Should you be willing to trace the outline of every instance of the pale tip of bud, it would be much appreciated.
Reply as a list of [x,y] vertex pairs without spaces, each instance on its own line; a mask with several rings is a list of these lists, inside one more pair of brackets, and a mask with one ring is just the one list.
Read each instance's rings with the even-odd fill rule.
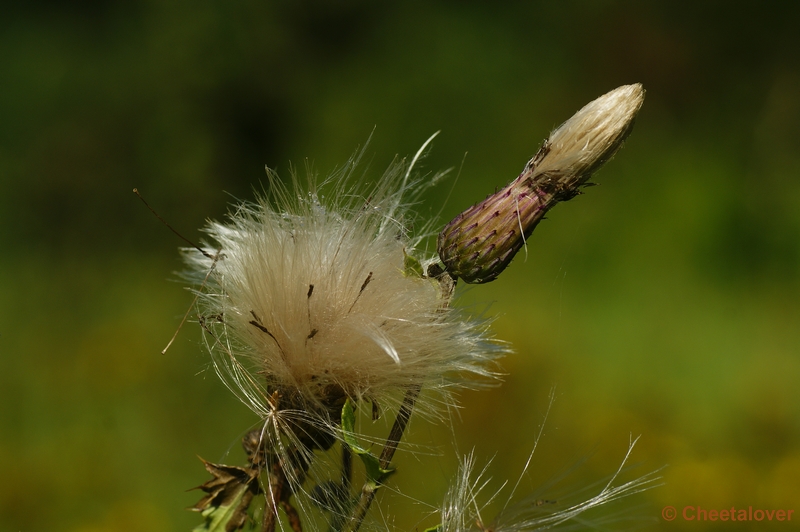
[[584,182],[590,178],[593,172],[609,160],[620,147],[632,128],[634,120],[644,101],[645,91],[640,83],[618,87],[586,105],[550,134],[547,144],[550,150],[543,159],[537,163],[537,172],[545,172],[555,170],[578,177],[580,182]]

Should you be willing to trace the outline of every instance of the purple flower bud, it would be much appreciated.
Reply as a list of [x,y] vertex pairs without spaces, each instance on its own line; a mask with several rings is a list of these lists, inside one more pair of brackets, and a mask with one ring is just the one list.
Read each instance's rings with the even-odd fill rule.
[[515,180],[506,187],[460,214],[443,229],[438,238],[438,253],[450,275],[470,283],[485,283],[493,280],[506,268],[547,211],[559,202],[569,200],[578,194],[592,174],[614,155],[632,129],[634,118],[643,104],[644,91],[640,83],[620,87],[589,103],[553,132]]

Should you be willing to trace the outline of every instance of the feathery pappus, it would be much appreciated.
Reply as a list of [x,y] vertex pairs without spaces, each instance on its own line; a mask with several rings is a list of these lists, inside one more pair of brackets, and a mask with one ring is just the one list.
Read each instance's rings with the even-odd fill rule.
[[411,174],[421,151],[411,163],[397,162],[373,183],[353,178],[358,156],[320,185],[309,179],[305,187],[295,175],[287,187],[269,170],[269,192],[254,203],[238,204],[226,222],[210,222],[204,230],[213,240],[205,246],[211,258],[192,248],[184,251],[198,295],[198,311],[216,371],[234,393],[263,419],[276,410],[292,410],[323,424],[336,423],[345,398],[393,405],[410,385],[439,393],[439,400],[446,404],[455,389],[490,383],[496,379],[494,362],[507,348],[490,336],[485,320],[471,319],[452,307],[453,281],[436,265],[436,258],[420,253],[416,246],[428,234],[412,235],[408,229],[414,218],[410,205],[434,179],[425,181]]
[[488,521],[484,513],[489,503],[500,497],[504,489],[511,486],[507,481],[496,491],[484,495],[491,480],[488,471],[490,462],[478,471],[474,451],[461,457],[459,470],[445,497],[440,510],[441,524],[436,528],[436,532],[533,532],[543,530],[618,530],[618,524],[630,526],[633,521],[643,519],[624,509],[597,515],[595,510],[635,494],[655,488],[663,484],[660,469],[648,472],[625,481],[620,480],[621,475],[635,466],[626,466],[638,438],[630,440],[627,451],[620,465],[612,475],[590,484],[571,485],[564,480],[583,462],[583,459],[532,492],[512,502],[516,491],[533,458],[531,453],[519,479],[512,487],[504,505],[496,516]]

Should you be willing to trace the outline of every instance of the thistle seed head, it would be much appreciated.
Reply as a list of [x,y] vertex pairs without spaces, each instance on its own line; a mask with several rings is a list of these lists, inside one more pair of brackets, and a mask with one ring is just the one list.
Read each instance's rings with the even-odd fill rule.
[[580,188],[620,147],[632,128],[635,117],[644,102],[644,91],[640,83],[620,87],[589,103],[553,132],[515,180],[506,187],[460,214],[447,225],[438,236],[438,253],[449,274],[470,283],[484,283],[494,280],[510,263],[546,212],[559,202],[568,200],[581,193]]
[[353,162],[320,188],[334,188],[326,199],[313,182],[305,188],[296,179],[289,190],[270,172],[270,197],[237,206],[226,222],[210,222],[205,230],[213,241],[205,246],[217,260],[210,259],[197,250],[187,249],[185,255],[198,297],[198,312],[215,368],[231,390],[264,419],[277,409],[301,412],[311,423],[337,422],[345,398],[376,400],[383,406],[397,401],[410,385],[437,391],[446,403],[453,389],[471,384],[470,375],[494,380],[493,360],[506,350],[489,336],[486,322],[470,319],[450,306],[452,291],[423,273],[435,258],[420,256],[415,247],[419,240],[406,229],[412,215],[406,202],[426,184],[409,182],[409,168],[396,163],[375,184],[352,183]]

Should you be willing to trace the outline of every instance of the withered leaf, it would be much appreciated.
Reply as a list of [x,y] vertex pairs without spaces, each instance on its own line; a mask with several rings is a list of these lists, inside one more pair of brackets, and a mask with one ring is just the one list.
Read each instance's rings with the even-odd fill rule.
[[258,469],[246,468],[216,464],[201,459],[207,471],[213,475],[212,479],[193,489],[201,489],[207,493],[191,510],[201,512],[205,522],[193,530],[193,532],[234,532],[243,528],[247,521],[247,511],[255,495],[259,494],[261,490],[258,479],[259,475]]

